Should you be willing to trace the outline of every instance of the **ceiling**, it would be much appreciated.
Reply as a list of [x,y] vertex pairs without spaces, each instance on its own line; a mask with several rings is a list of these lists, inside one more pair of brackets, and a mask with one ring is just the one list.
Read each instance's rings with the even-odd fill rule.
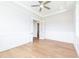
[[44,9],[46,8],[42,9],[41,13],[39,10],[39,7],[30,7],[33,5],[39,4],[38,1],[21,1],[19,2],[15,2],[20,5],[33,12],[42,17],[43,17],[55,14],[67,11],[68,10],[72,10],[73,6],[74,8],[75,2],[73,1],[52,1],[45,6],[47,6],[51,8],[50,10]]

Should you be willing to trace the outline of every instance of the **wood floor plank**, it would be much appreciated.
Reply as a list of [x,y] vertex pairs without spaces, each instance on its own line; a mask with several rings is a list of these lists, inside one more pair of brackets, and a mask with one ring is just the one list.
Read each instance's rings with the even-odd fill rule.
[[49,40],[44,39],[46,40],[39,40],[38,42],[38,40],[34,42],[31,42],[27,44],[14,48],[3,52],[0,52],[0,58],[28,58],[26,57],[31,58],[61,58],[59,57],[64,58],[69,58],[67,57],[72,58],[70,57],[74,58],[78,57],[77,56],[76,52],[74,48],[73,44],[61,42],[57,41]]

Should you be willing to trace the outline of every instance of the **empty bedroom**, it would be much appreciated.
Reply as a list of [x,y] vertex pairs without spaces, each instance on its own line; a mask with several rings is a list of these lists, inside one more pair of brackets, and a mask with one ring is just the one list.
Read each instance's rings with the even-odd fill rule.
[[79,1],[0,1],[0,58],[78,58],[79,56]]

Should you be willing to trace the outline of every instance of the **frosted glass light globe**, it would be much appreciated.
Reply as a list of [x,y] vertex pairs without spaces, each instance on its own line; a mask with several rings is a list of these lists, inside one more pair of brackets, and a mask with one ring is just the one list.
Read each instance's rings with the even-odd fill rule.
[[39,6],[42,8],[45,6],[41,5]]

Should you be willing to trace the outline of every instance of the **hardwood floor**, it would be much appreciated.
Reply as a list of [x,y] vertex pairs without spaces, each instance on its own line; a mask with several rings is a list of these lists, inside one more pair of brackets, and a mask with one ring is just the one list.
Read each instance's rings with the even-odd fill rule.
[[38,40],[40,41],[37,40],[35,41],[34,42],[34,43],[31,42],[27,44],[23,45],[19,47],[14,48],[3,52],[0,52],[0,58],[4,58],[2,57],[7,58],[28,58],[26,57],[31,58],[59,58],[59,57],[63,58],[64,57],[65,58],[70,57],[68,58],[73,57],[71,58],[75,57],[73,58],[77,57],[75,50],[72,44],[68,43],[61,42],[50,40]]

